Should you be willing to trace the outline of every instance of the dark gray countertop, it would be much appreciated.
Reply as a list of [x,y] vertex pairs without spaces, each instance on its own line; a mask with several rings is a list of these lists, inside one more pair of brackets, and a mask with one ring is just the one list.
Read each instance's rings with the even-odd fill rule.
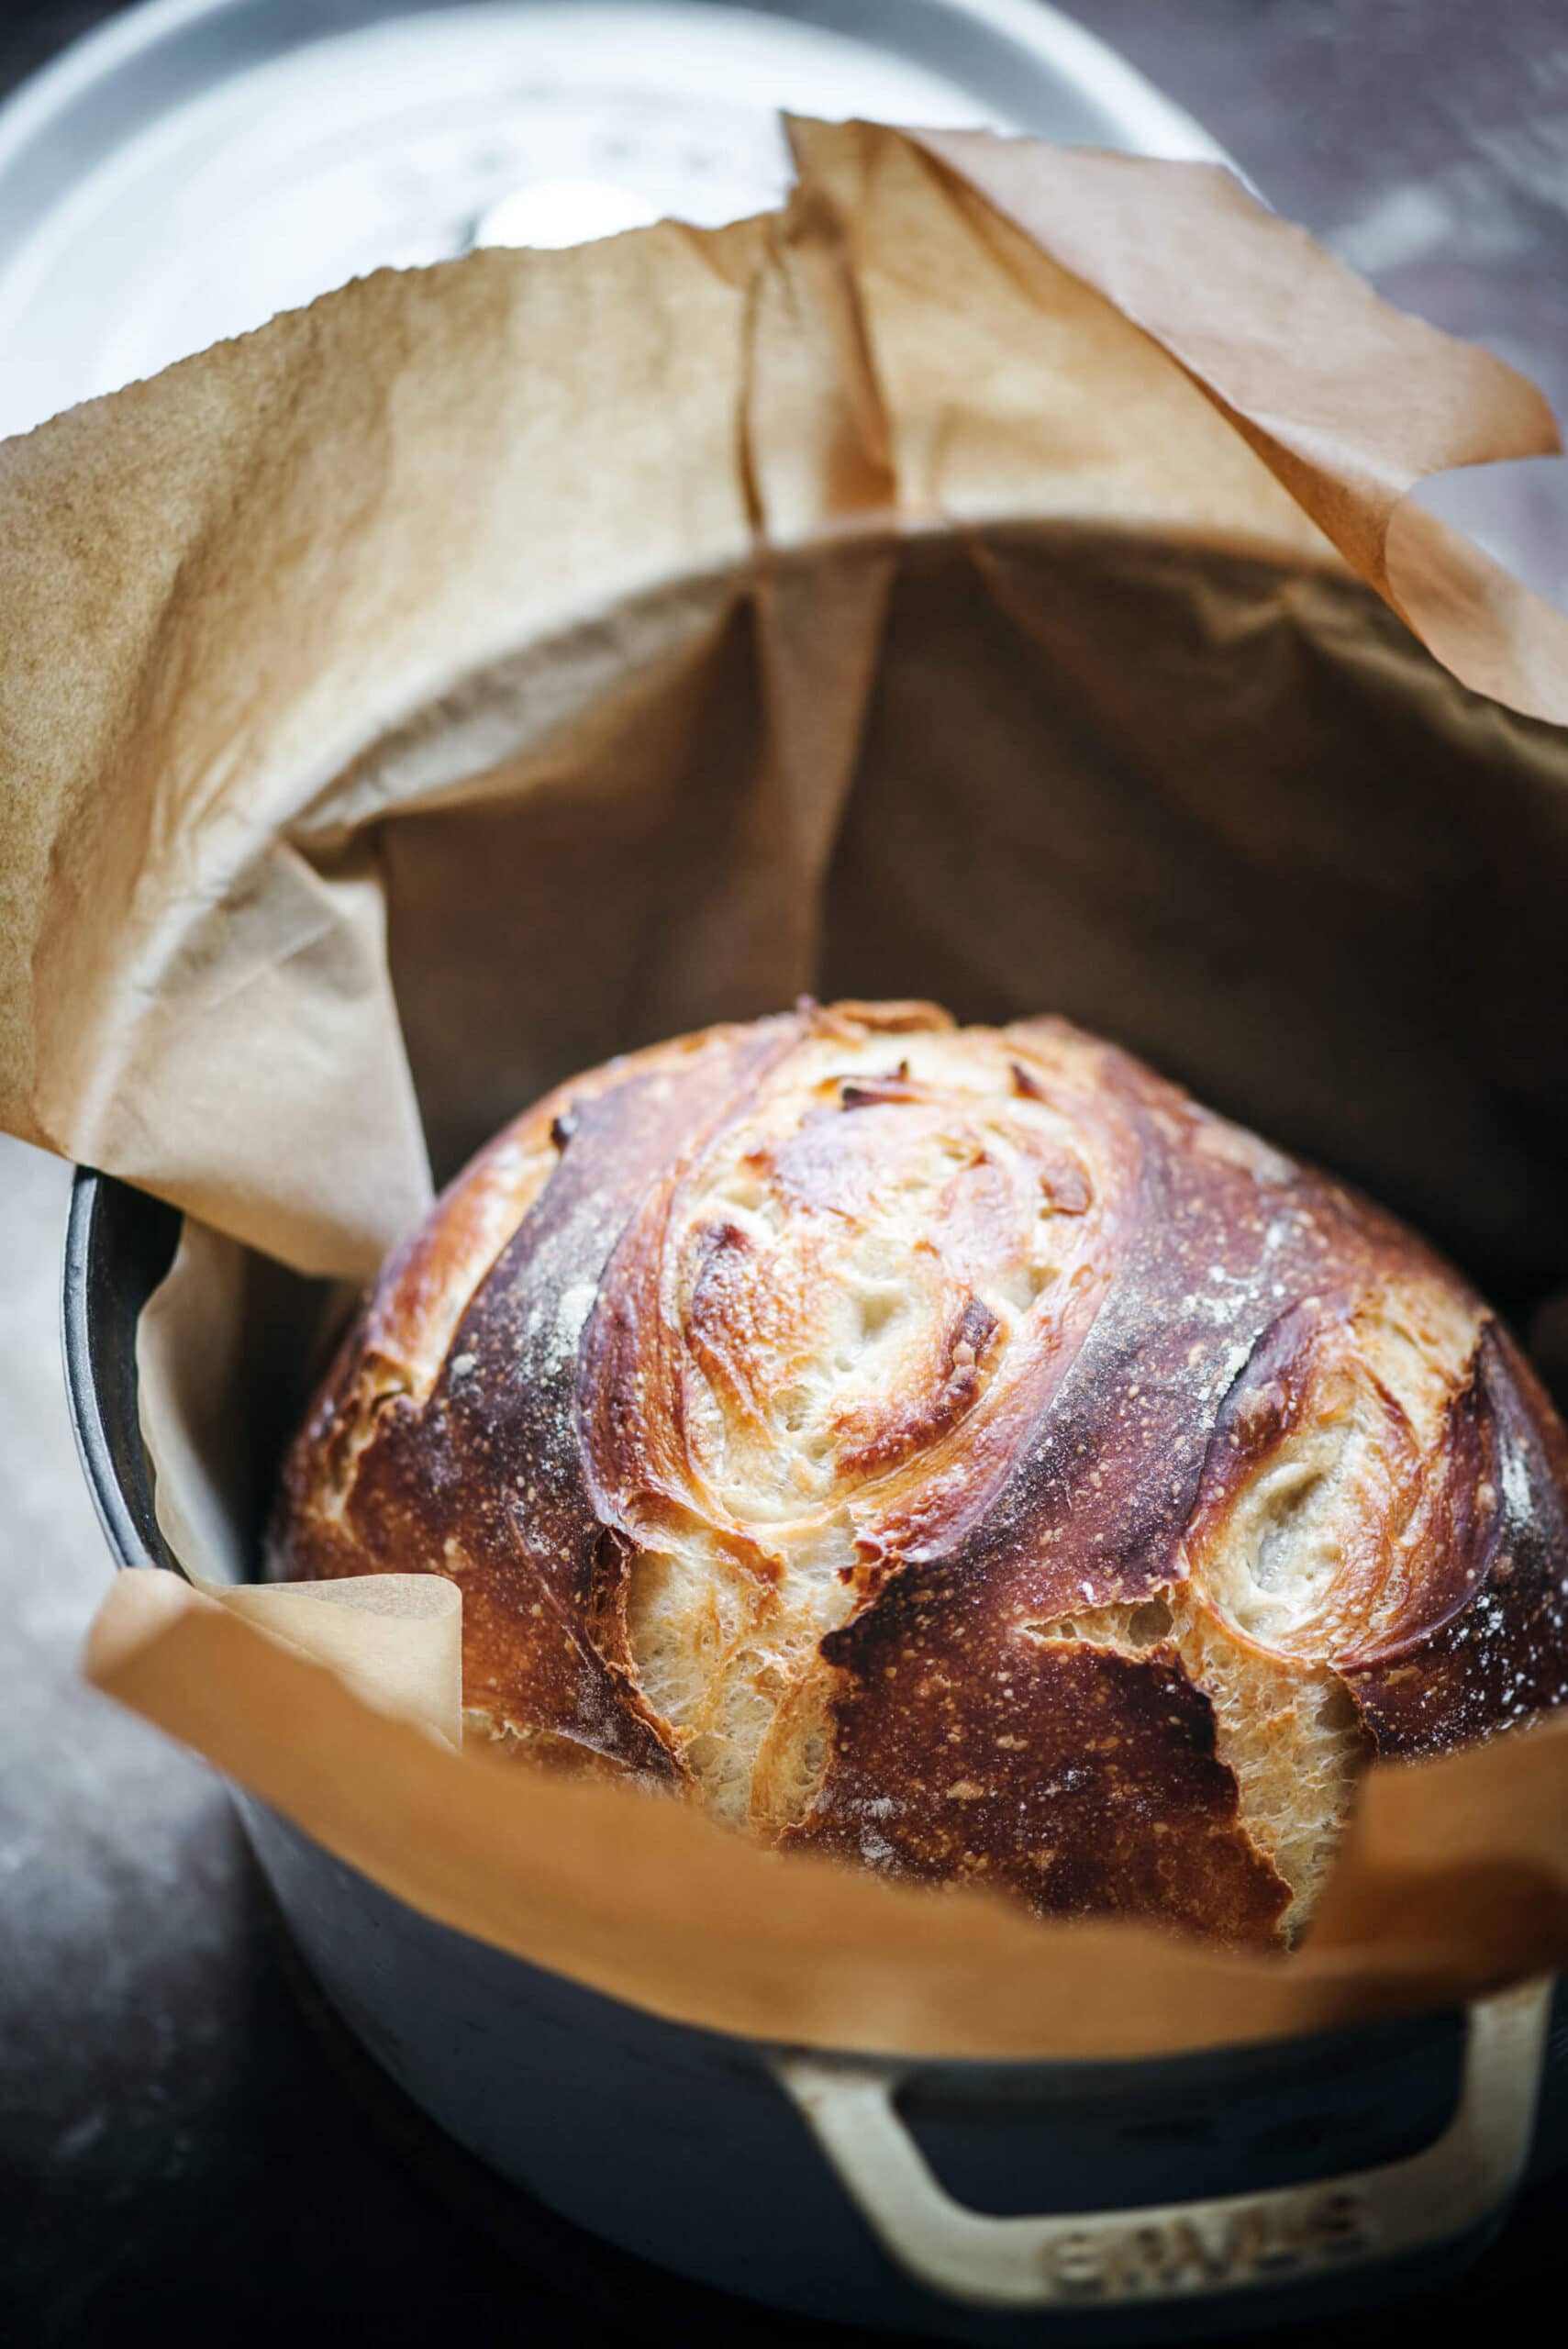
[[[205,1769],[77,1685],[76,1652],[110,1570],[72,1453],[58,1366],[56,1288],[68,1176],[39,1154],[0,1141],[0,1583],[11,1631],[0,1648],[0,2339],[28,2347],[219,2337],[228,2349],[351,2329],[390,2348],[439,2336],[620,2342],[661,2312],[695,2340],[735,2338],[734,2317],[693,2295],[676,2297],[549,2221],[524,2212],[499,2251],[416,2174],[330,2067],[293,1998],[224,1799]],[[1552,0],[1082,0],[1073,11],[1118,45],[1223,140],[1281,209],[1316,228],[1397,299],[1526,366],[1568,408],[1568,6]],[[1445,508],[1479,528],[1537,584],[1568,600],[1568,503],[1538,465]],[[1493,2330],[1524,2321],[1556,2286],[1555,2219],[1544,2201],[1523,2217],[1469,2284],[1444,2296],[1447,2319]],[[92,0],[0,0],[0,88],[108,9]],[[1387,2318],[1335,2327],[1342,2349],[1386,2339]]]

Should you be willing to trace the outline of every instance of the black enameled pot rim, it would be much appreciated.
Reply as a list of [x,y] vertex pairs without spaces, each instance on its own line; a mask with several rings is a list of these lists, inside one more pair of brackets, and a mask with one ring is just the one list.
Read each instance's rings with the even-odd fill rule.
[[182,1225],[180,1211],[116,1179],[79,1166],[73,1181],[65,1237],[61,1302],[62,1353],[71,1419],[90,1496],[117,1566],[180,1569],[158,1526],[150,1466],[140,1437],[135,1340],[140,1311],[172,1261]]

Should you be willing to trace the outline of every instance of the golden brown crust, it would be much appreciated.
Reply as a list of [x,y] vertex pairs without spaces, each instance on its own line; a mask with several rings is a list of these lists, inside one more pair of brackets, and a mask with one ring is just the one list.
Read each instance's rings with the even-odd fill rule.
[[425,1230],[385,1270],[290,1458],[274,1533],[284,1571],[308,1576],[417,1567],[462,1582],[467,1705],[512,1741],[688,1787],[758,1832],[938,1880],[978,1876],[1054,1913],[1120,1910],[1255,1943],[1304,1912],[1362,1750],[1423,1751],[1511,1724],[1565,1696],[1568,1440],[1516,1349],[1450,1270],[1377,1209],[1202,1109],[1126,1055],[1055,1020],[960,1031],[932,1006],[853,1004],[706,1032],[599,1069],[516,1121],[447,1193]]
[[1519,1724],[1564,1701],[1567,1645],[1564,1567],[1568,1565],[1568,1436],[1529,1366],[1505,1329],[1491,1321],[1477,1346],[1473,1381],[1454,1406],[1440,1527],[1426,1562],[1429,1576],[1417,1622],[1397,1637],[1342,1663],[1346,1681],[1382,1752],[1402,1754],[1439,1752]]
[[[727,1092],[758,1046],[753,1031],[716,1030],[695,1049],[669,1048],[628,1061],[611,1076],[550,1097],[487,1150],[448,1192],[422,1233],[393,1261],[344,1346],[286,1467],[279,1542],[292,1573],[308,1578],[377,1571],[434,1571],[460,1580],[464,1593],[464,1703],[520,1737],[554,1737],[666,1779],[675,1774],[672,1751],[639,1698],[601,1586],[615,1576],[615,1548],[591,1508],[574,1432],[575,1346],[605,1261],[651,1163]],[[462,1258],[473,1289],[455,1316],[450,1288],[432,1298],[433,1266],[457,1258],[448,1235],[473,1229],[475,1203],[496,1186],[498,1155],[510,1137],[525,1155],[553,1129],[556,1168],[486,1264]],[[439,1302],[450,1339],[422,1399],[410,1392],[429,1313]],[[345,1475],[343,1429],[355,1429],[354,1453]]]
[[832,1652],[849,1676],[834,1709],[833,1759],[820,1798],[784,1840],[937,1881],[978,1881],[1006,1889],[1051,1914],[1118,1913],[1160,1919],[1235,1943],[1271,1940],[1288,1902],[1289,1889],[1241,1824],[1235,1776],[1218,1756],[1214,1710],[1169,1645],[1143,1653],[999,1627],[988,1609],[942,1604],[939,1619],[872,1614],[875,1633],[858,1641],[836,1634]]

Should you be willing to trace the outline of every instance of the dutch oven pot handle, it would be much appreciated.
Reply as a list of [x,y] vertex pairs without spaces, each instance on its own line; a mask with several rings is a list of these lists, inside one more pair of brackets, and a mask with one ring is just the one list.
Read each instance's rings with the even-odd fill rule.
[[991,2217],[955,2201],[932,2174],[895,2108],[902,2067],[854,2058],[780,2054],[773,2067],[840,2180],[886,2252],[923,2286],[959,2300],[1016,2308],[1097,2305],[1202,2297],[1345,2271],[1424,2251],[1463,2235],[1500,2211],[1522,2175],[1530,2150],[1552,1987],[1535,1981],[1474,2003],[1468,2009],[1460,2099],[1452,2121],[1436,2142],[1412,2157],[1306,2185],[1163,2206],[1033,2217]]

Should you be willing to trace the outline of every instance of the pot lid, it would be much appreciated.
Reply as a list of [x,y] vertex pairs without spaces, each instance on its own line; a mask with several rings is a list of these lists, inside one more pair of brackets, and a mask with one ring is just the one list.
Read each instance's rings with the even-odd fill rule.
[[1134,151],[1224,160],[1205,132],[1095,38],[1039,0],[485,0],[485,5],[399,5],[399,0],[143,0],[75,44],[0,105],[0,434],[12,433],[379,266],[428,264],[482,242],[563,245],[668,215],[711,226],[777,204],[789,178],[778,109],[838,118],[859,114],[932,127],[973,124]]

